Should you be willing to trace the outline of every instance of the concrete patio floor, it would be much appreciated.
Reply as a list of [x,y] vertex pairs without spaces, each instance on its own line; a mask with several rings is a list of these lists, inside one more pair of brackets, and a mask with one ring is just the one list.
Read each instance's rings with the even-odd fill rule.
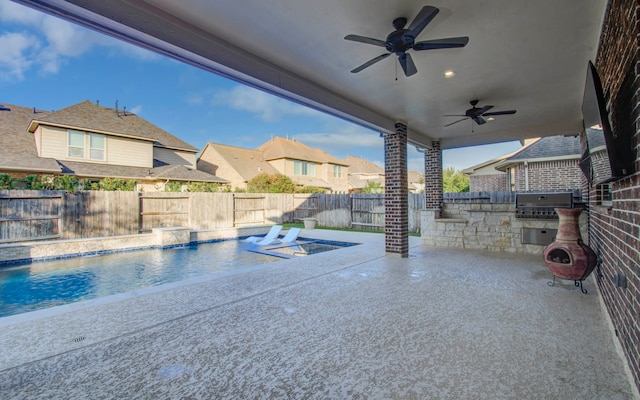
[[409,259],[384,257],[384,235],[314,230],[302,232],[305,237],[360,242],[365,244],[307,257],[301,257],[224,274],[0,319],[0,399],[259,399],[264,398],[319,399],[637,399],[592,278],[585,282],[586,296],[569,281],[549,288],[550,273],[539,256],[424,247],[412,236]]

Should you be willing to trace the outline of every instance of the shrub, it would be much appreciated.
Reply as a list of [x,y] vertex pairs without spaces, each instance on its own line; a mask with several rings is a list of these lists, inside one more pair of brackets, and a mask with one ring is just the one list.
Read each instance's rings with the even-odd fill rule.
[[5,174],[0,174],[0,190],[9,190],[14,188],[16,180],[12,176]]
[[86,190],[116,191],[134,191],[136,187],[136,180],[127,180],[116,178],[106,177],[97,182],[85,181],[84,188]]
[[249,181],[247,185],[247,192],[252,193],[295,193],[295,186],[291,179],[285,175],[281,174],[271,174],[263,173],[256,176]]
[[165,185],[165,192],[181,192],[182,190],[182,182],[176,181],[170,181],[172,182],[167,182]]

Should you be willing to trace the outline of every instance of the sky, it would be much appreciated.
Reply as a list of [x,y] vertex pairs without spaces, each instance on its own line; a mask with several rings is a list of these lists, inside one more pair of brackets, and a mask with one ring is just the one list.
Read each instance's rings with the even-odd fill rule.
[[[200,150],[209,142],[254,149],[275,136],[292,138],[312,148],[318,148],[341,160],[349,155],[360,157],[384,167],[384,142],[377,132],[249,87],[233,81],[134,46],[7,0],[0,0],[0,104],[10,104],[47,110],[58,110],[85,100],[96,102],[103,106],[125,108]],[[513,151],[520,147],[518,141],[443,151],[443,166],[461,170]],[[408,146],[408,170],[424,173],[424,156],[413,147]]]

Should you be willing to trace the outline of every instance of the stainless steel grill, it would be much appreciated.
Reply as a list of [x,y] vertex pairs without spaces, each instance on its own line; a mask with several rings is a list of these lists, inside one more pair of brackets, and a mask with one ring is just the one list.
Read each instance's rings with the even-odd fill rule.
[[559,219],[554,209],[557,207],[564,208],[573,208],[573,192],[549,192],[545,193],[516,193],[516,218],[541,219]]

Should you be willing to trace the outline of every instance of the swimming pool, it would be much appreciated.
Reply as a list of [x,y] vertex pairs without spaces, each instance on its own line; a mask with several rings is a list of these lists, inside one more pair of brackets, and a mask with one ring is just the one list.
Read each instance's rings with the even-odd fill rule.
[[30,264],[0,266],[0,317],[7,316],[100,297],[197,277],[207,276],[222,272],[260,264],[269,263],[294,256],[312,254],[319,251],[327,251],[354,244],[317,241],[304,243],[293,246],[258,247],[240,240],[226,240],[167,249],[148,249],[34,262]]

